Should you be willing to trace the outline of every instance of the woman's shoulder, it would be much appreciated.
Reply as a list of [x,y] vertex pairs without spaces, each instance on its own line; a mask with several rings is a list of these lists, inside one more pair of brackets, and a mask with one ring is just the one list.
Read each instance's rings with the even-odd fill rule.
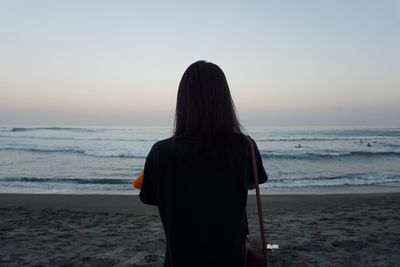
[[155,153],[171,152],[171,151],[175,150],[181,146],[186,143],[191,143],[191,141],[190,139],[173,136],[169,137],[169,138],[157,141],[152,147],[150,152]]
[[157,151],[165,149],[171,146],[174,142],[175,137],[173,136],[166,139],[160,140],[153,144],[152,149],[151,147],[151,152],[153,151]]
[[[198,138],[191,136],[171,136],[169,138],[157,141],[152,147],[151,152],[163,152],[165,151],[170,152],[177,149],[190,147],[194,146],[198,142]],[[235,134],[228,137],[218,140],[218,143],[222,145],[222,144],[226,143],[232,145],[232,143],[236,144],[240,144],[242,145],[247,143],[246,137],[247,136],[241,133]]]

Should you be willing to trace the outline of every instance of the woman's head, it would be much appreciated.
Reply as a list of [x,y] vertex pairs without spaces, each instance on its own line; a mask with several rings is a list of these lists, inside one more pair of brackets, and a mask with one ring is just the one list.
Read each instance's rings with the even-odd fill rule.
[[179,85],[176,108],[175,121],[175,136],[197,136],[200,138],[212,139],[222,137],[235,133],[241,133],[240,126],[235,111],[234,105],[226,78],[222,70],[215,64],[203,61],[197,61],[189,66],[183,75]]

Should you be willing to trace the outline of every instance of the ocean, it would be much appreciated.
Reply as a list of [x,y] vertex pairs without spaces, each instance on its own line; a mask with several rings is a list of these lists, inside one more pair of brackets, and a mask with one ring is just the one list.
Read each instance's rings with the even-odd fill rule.
[[[128,192],[139,193],[132,188],[132,180],[142,169],[148,152],[156,141],[167,138],[172,134],[172,127],[0,127],[0,191],[50,193],[79,192],[83,193],[100,192],[124,193]],[[323,188],[337,186],[362,186],[400,183],[400,128],[394,127],[248,127],[245,132],[255,138],[263,160],[264,166],[270,178],[267,184],[260,185],[263,190],[270,188]]]

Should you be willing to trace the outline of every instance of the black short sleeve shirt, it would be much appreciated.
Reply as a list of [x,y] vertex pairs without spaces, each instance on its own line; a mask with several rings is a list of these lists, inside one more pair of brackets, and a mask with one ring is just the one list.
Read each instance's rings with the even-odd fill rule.
[[[224,158],[229,158],[229,153],[219,161],[213,163],[206,157],[199,156],[198,147],[193,139],[180,137],[173,137],[158,142],[153,146],[146,159],[143,182],[140,197],[143,203],[158,206],[166,237],[166,252],[164,266],[193,266],[241,266],[243,248],[246,232],[245,214],[249,184],[254,182],[249,145],[244,142],[243,149],[239,151],[235,161],[224,161]],[[256,145],[256,157],[260,183],[265,183],[268,177],[262,164],[261,157]]]

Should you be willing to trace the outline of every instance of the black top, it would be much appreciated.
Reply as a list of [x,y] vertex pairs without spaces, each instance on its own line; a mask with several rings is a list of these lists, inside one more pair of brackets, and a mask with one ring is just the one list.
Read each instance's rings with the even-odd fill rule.
[[[250,147],[244,137],[240,136],[237,140],[237,151],[232,151],[232,146],[218,149],[226,154],[218,160],[210,160],[210,157],[202,156],[194,139],[179,137],[173,137],[157,142],[152,148],[146,160],[140,198],[143,203],[158,206],[159,211],[166,237],[166,250],[164,266],[171,266],[175,267],[184,266],[242,266],[242,260],[243,246],[246,234],[246,218],[245,213],[249,183],[254,180],[252,169]],[[261,157],[256,146],[256,154],[259,176],[259,184],[267,181],[267,175],[263,167]]]

